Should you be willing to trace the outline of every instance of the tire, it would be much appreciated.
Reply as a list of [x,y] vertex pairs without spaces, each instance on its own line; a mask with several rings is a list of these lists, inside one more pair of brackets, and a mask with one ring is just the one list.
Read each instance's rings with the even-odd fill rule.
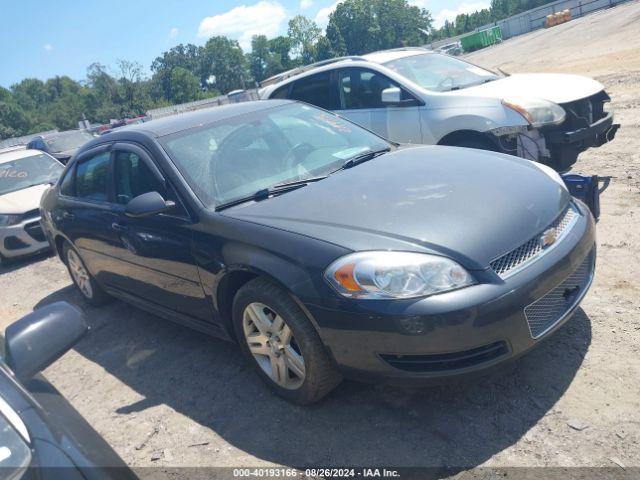
[[[299,307],[284,290],[263,278],[257,278],[244,285],[235,296],[233,304],[233,323],[238,342],[244,354],[257,370],[258,374],[273,391],[290,402],[301,405],[313,404],[323,398],[341,382],[342,377],[333,363],[316,330]],[[248,337],[252,339],[250,348]]]
[[[69,242],[65,242],[63,248],[63,257],[74,285],[83,298],[88,304],[97,307],[105,304],[112,299],[98,284],[86,267],[78,252]],[[83,273],[79,270],[81,269],[85,272]]]

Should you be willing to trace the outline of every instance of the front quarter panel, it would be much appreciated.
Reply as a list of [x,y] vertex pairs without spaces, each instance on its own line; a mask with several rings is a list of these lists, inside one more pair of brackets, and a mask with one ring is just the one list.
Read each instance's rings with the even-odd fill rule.
[[203,214],[202,221],[196,228],[194,236],[194,253],[199,266],[201,279],[205,293],[210,298],[218,317],[224,316],[219,296],[225,277],[235,272],[244,272],[267,277],[287,290],[299,304],[310,302],[315,303],[333,293],[322,277],[325,269],[334,259],[351,252],[345,248],[306,236],[248,221],[231,218],[219,213],[208,212]]

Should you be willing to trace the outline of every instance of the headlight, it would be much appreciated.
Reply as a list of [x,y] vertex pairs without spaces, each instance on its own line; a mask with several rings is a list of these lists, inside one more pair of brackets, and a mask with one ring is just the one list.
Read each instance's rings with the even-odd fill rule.
[[21,217],[20,215],[2,214],[0,214],[0,226],[8,226],[20,223]]
[[502,104],[508,108],[514,110],[523,116],[532,126],[536,128],[547,125],[558,125],[565,121],[566,113],[564,109],[558,105],[552,102],[546,100],[533,98],[508,98],[502,100]]
[[346,255],[332,263],[325,272],[325,278],[341,295],[352,298],[371,299],[391,299],[421,297],[452,290],[474,284],[474,280],[466,270],[454,261],[440,256],[407,252],[371,251]]

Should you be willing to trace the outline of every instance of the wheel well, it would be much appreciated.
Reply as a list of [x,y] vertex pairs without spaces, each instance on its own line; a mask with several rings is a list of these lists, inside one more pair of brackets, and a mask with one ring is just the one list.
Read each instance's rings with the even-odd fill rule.
[[256,273],[242,270],[244,271],[234,271],[227,274],[222,280],[217,289],[216,299],[217,303],[217,307],[221,317],[229,322],[230,331],[233,335],[232,318],[232,313],[233,301],[240,288],[250,281],[258,277]]
[[459,131],[451,132],[443,137],[438,143],[438,145],[455,146],[459,145],[462,142],[477,142],[486,145],[487,149],[497,151],[497,147],[487,134],[472,130],[461,130]]

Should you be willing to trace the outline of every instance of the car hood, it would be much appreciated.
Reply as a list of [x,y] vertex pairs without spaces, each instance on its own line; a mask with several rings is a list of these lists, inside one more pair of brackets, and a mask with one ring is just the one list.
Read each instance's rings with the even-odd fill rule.
[[21,214],[31,210],[39,208],[40,201],[43,193],[49,186],[49,184],[42,184],[19,190],[2,195],[0,195],[0,214]]
[[400,149],[296,190],[258,202],[247,203],[222,211],[225,215],[320,239],[354,251],[380,249],[432,252],[450,256],[470,269],[485,269],[490,261],[527,241],[540,232],[556,218],[569,201],[569,195],[565,187],[552,179],[534,163],[511,156],[490,152],[456,147],[425,146]]
[[477,86],[449,92],[447,94],[464,96],[473,95],[493,97],[502,99],[512,97],[535,97],[561,104],[579,100],[595,94],[604,89],[603,85],[592,79],[583,76],[564,74],[515,74]]

